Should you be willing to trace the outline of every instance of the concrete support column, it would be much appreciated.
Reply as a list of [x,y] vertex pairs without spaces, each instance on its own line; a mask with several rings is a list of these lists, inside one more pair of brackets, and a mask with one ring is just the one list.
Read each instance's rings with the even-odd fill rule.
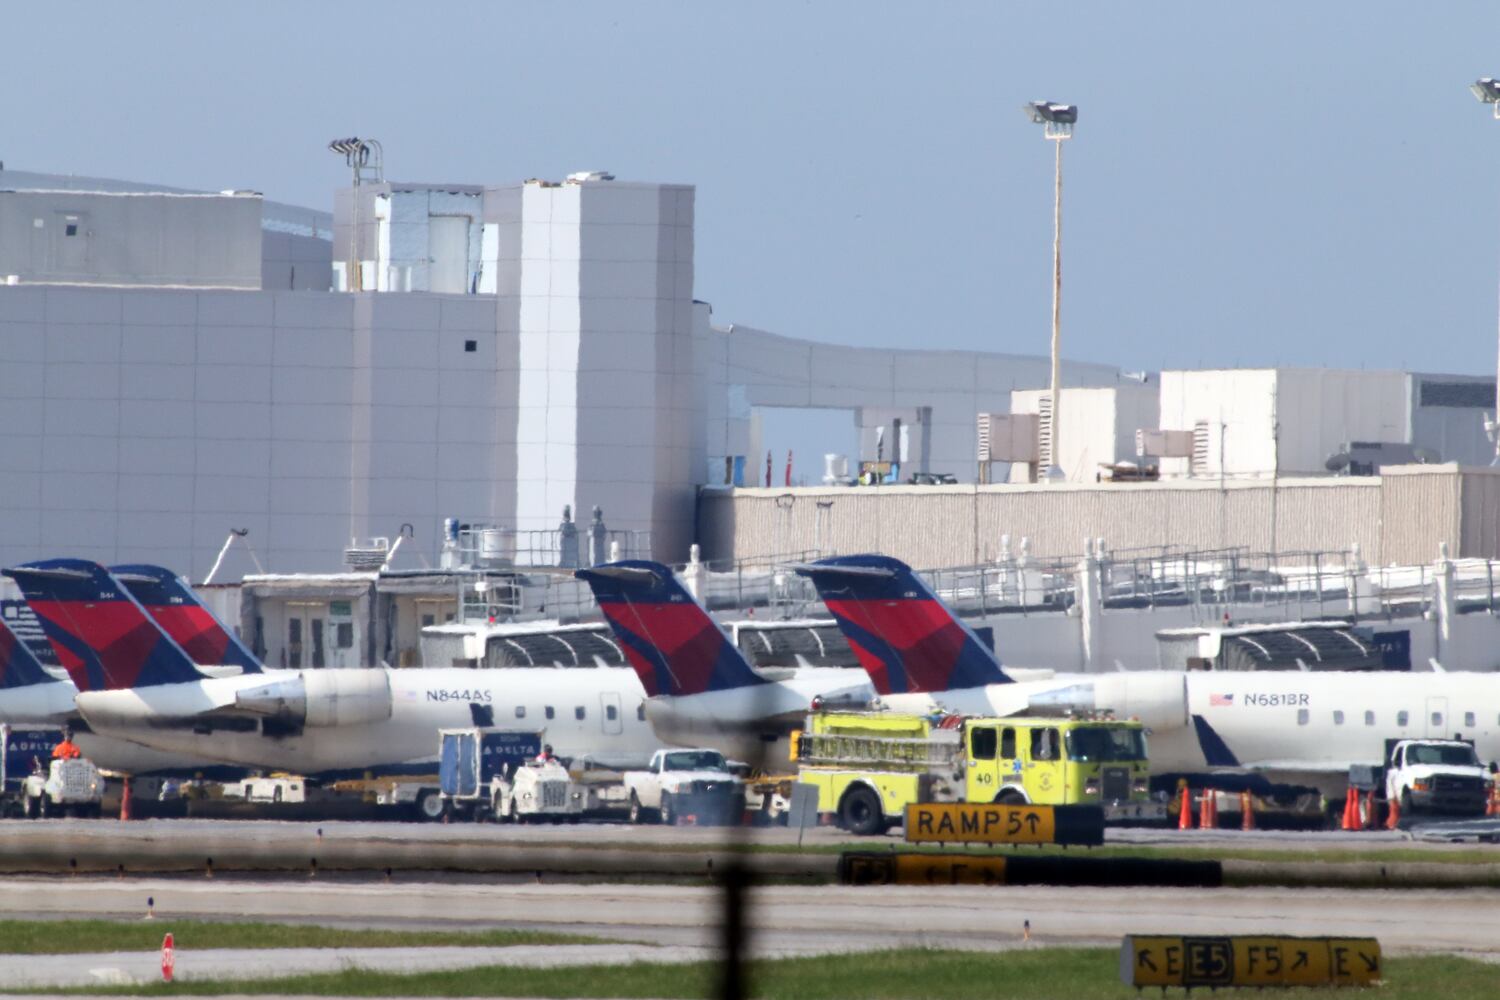
[[1077,600],[1076,605],[1079,610],[1081,635],[1082,667],[1085,672],[1103,670],[1105,648],[1104,625],[1102,601],[1102,583],[1098,553],[1091,539],[1084,539],[1084,555],[1077,567],[1076,576]]
[[1447,542],[1440,542],[1438,559],[1433,563],[1434,587],[1432,613],[1436,620],[1436,648],[1439,664],[1448,652],[1454,623],[1457,616],[1455,584],[1455,565],[1449,557]]
[[700,561],[700,546],[696,543],[690,546],[688,563],[679,575],[681,581],[686,590],[697,600],[702,601],[705,590],[707,578],[707,566]]

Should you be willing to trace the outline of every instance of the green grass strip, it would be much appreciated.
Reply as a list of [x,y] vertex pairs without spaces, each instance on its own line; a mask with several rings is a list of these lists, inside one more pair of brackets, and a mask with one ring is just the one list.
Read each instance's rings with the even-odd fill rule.
[[[957,951],[906,949],[872,953],[761,961],[750,965],[751,996],[765,1000],[1004,1000],[1059,998],[1120,1000],[1138,995],[1118,979],[1118,952],[1112,949],[1043,949],[984,953]],[[74,993],[147,996],[274,993],[343,996],[654,998],[690,1000],[715,996],[717,969],[710,963],[683,964],[641,963],[549,969],[489,967],[458,971],[391,974],[353,970],[273,979],[204,981],[67,991]],[[1491,1000],[1500,994],[1500,967],[1454,956],[1390,959],[1379,1000],[1413,1000],[1440,997],[1450,1000]],[[1295,997],[1352,997],[1364,992],[1330,988],[1294,990]],[[1215,996],[1268,996],[1262,991],[1220,991]],[[1166,997],[1184,997],[1182,990],[1168,990]]]
[[430,946],[499,947],[516,945],[601,943],[602,939],[543,931],[496,929],[470,931],[347,929],[314,925],[253,922],[223,922],[158,918],[127,922],[99,920],[60,920],[54,921],[0,920],[0,954],[63,954],[122,951],[146,951],[160,949],[165,932],[173,933],[175,947],[181,952],[221,948],[252,949],[316,948],[376,948]]

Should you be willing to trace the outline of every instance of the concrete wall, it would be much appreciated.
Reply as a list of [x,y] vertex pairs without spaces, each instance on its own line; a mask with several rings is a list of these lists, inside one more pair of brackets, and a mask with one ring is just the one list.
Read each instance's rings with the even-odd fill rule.
[[[1060,466],[1069,482],[1093,482],[1098,478],[1101,465],[1136,460],[1135,434],[1138,429],[1156,429],[1159,421],[1160,398],[1159,385],[1123,381],[1116,385],[1096,388],[1074,388],[1061,393],[1061,409],[1056,452]],[[1051,391],[1039,389],[1013,392],[1010,412],[1040,414],[1043,400]],[[1012,467],[1010,481],[1023,482],[1025,470]]]
[[[736,324],[714,327],[701,373],[713,394],[726,400],[725,407],[709,414],[707,466],[716,472],[708,481],[721,484],[725,455],[746,455],[749,449],[749,407],[870,409],[872,413],[914,412],[919,408],[930,408],[931,422],[925,430],[931,445],[924,458],[927,470],[954,474],[963,483],[977,479],[977,415],[982,412],[1010,412],[1011,391],[1047,385],[1051,364],[1043,357],[992,353],[930,350],[887,350],[810,342]],[[1120,380],[1119,370],[1113,366],[1064,361],[1063,384],[1071,386],[1113,385]],[[757,467],[764,455],[749,455],[748,465]]]
[[[817,548],[827,553],[883,552],[923,567],[957,566],[989,561],[999,555],[1001,535],[1027,539],[1037,557],[1070,556],[1083,551],[1083,538],[1104,537],[1115,551],[1166,546],[1203,550],[1239,546],[1254,552],[1339,551],[1355,543],[1372,562],[1421,563],[1435,557],[1438,541],[1448,541],[1453,555],[1500,557],[1500,542],[1481,528],[1500,519],[1500,472],[1420,465],[1383,477],[1165,482],[1133,484],[994,485],[986,486],[703,490],[700,500],[699,535],[706,559],[761,558]],[[1461,533],[1457,506],[1461,482],[1470,499],[1469,534]],[[816,513],[819,502],[830,503],[824,536],[819,539]]]
[[[1475,377],[1409,374],[1400,372],[1296,369],[1255,369],[1247,370],[1169,371],[1161,375],[1161,427],[1191,431],[1200,421],[1206,425],[1207,460],[1199,476],[1300,475],[1325,473],[1327,459],[1349,442],[1407,442],[1436,452],[1443,460],[1487,464],[1494,450],[1482,431],[1485,405],[1493,408],[1493,381]],[[1163,461],[1163,475],[1187,476],[1191,465],[1187,458]]]
[[152,192],[0,191],[0,276],[16,275],[24,282],[59,282],[114,285],[164,285],[260,289],[261,285],[261,197],[257,194],[209,195]]
[[286,232],[262,231],[261,287],[268,290],[303,290],[328,291],[331,286],[331,244],[330,239]]

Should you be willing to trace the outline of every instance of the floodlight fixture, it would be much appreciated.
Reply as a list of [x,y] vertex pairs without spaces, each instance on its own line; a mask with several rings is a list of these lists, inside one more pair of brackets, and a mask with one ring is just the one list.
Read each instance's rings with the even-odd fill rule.
[[[366,179],[372,179],[378,182],[383,181],[383,148],[377,140],[349,137],[332,140],[328,145],[328,150],[344,157],[347,165],[352,169],[356,186]],[[371,178],[366,178],[366,170],[372,174]]]
[[1078,107],[1075,105],[1044,101],[1034,101],[1023,106],[1023,111],[1032,122],[1043,125],[1045,138],[1053,140],[1061,140],[1070,138],[1078,117]]
[[1493,78],[1486,77],[1476,81],[1470,88],[1478,100],[1491,106],[1493,110],[1495,118],[1500,119],[1500,82]]

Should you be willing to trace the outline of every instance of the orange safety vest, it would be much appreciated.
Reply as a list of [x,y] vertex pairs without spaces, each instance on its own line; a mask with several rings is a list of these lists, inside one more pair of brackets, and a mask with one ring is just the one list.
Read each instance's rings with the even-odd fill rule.
[[75,744],[68,740],[64,740],[56,745],[53,749],[52,756],[55,759],[76,759],[81,757],[81,752]]

